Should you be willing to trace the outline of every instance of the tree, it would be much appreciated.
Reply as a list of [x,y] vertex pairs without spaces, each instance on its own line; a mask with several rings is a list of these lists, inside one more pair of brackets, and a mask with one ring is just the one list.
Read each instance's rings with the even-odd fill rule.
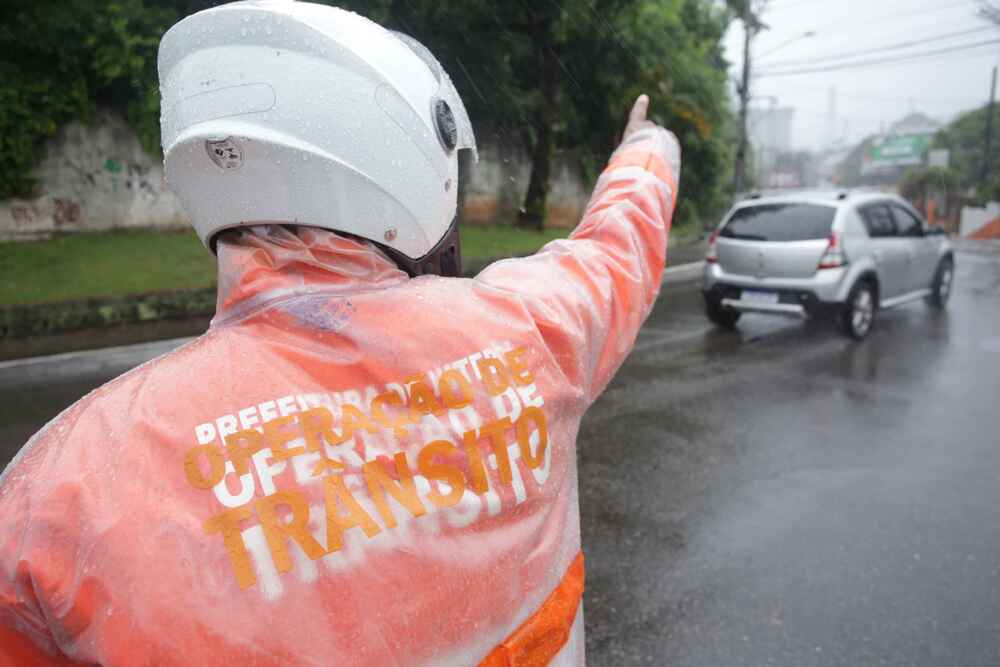
[[979,8],[978,12],[979,16],[986,20],[990,21],[996,24],[1000,24],[1000,5],[997,4],[988,0],[978,0]]
[[537,229],[544,221],[550,160],[554,148],[573,148],[581,153],[593,177],[618,140],[629,105],[641,91],[653,95],[652,118],[677,132],[684,150],[683,193],[679,221],[713,219],[725,204],[724,183],[731,163],[732,127],[721,40],[732,14],[716,8],[710,0],[582,0],[494,3],[442,3],[429,0],[390,0],[374,8],[370,5],[365,13],[422,41],[441,59],[466,102],[479,136],[525,145],[531,158],[531,174],[519,222]]
[[[708,0],[543,0],[538,4],[523,0],[500,3],[443,3],[436,0],[324,0],[360,13],[423,41],[446,66],[465,101],[479,136],[495,135],[498,140],[526,146],[533,164],[521,222],[533,228],[543,224],[552,149],[578,149],[593,177],[617,141],[630,104],[641,91],[653,97],[651,118],[677,132],[684,151],[683,194],[676,222],[713,219],[725,204],[724,185],[732,160],[733,132],[721,40],[732,14]],[[155,56],[161,34],[180,17],[221,2],[212,0],[68,0],[56,4],[22,0],[7,0],[0,16],[0,49],[14,57],[0,63],[0,196],[26,192],[32,186],[28,174],[41,155],[44,143],[61,125],[73,119],[87,119],[98,106],[107,106],[126,115],[151,153],[159,151],[159,104]]]
[[901,195],[912,203],[920,210],[926,210],[928,198],[935,193],[941,193],[948,199],[959,192],[960,186],[960,174],[953,169],[937,167],[919,167],[908,170],[900,181],[899,190]]
[[42,155],[45,143],[62,125],[74,119],[87,121],[98,106],[116,109],[130,120],[147,150],[155,154],[159,149],[159,104],[156,65],[158,42],[163,32],[180,17],[210,4],[193,0],[150,2],[143,0],[69,0],[58,3],[40,3],[33,0],[5,0],[0,18],[0,51],[7,55],[0,63],[0,197],[29,193],[35,183],[29,174]]
[[[982,177],[985,160],[983,136],[985,132],[988,105],[979,109],[962,114],[951,123],[936,134],[932,143],[933,148],[944,148],[949,150],[951,167],[956,172],[959,186],[965,191],[971,191],[984,186],[989,187],[990,183],[982,184]],[[991,160],[993,165],[1000,164],[1000,142],[994,141],[991,147]],[[1000,107],[993,109],[993,119],[994,127],[1000,127]]]

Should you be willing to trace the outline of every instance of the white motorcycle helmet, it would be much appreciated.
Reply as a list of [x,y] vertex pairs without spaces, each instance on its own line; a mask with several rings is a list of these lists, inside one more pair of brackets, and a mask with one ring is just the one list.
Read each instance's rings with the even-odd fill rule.
[[212,250],[219,231],[255,224],[290,224],[320,227],[376,242],[411,276],[429,272],[452,276],[460,272],[457,227],[458,149],[471,149],[477,159],[474,134],[466,111],[448,75],[425,47],[408,36],[392,32],[357,14],[328,6],[290,0],[252,0],[224,5],[186,17],[164,34],[159,51],[162,145],[168,182],[185,207],[200,238]]

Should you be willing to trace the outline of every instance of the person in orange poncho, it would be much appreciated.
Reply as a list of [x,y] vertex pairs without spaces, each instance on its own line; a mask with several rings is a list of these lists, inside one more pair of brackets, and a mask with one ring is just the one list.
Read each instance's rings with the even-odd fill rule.
[[603,172],[577,229],[532,256],[496,262],[472,279],[462,279],[456,224],[457,150],[475,147],[465,111],[443,69],[420,44],[348,12],[306,3],[228,4],[185,19],[164,36],[160,54],[164,151],[168,178],[219,264],[218,310],[209,331],[190,344],[127,373],[83,398],[34,436],[0,477],[0,665],[583,665],[583,560],[580,541],[575,442],[582,416],[623,362],[658,294],[681,163],[675,137],[647,120],[648,97],[637,99],[623,140]]

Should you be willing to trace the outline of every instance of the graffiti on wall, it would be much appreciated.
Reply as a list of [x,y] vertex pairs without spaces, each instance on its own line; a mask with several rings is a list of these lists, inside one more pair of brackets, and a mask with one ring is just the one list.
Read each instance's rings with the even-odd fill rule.
[[180,203],[166,186],[160,161],[146,153],[134,132],[123,119],[111,113],[100,112],[95,122],[88,124],[72,123],[61,129],[46,147],[46,155],[33,174],[38,181],[37,194],[31,198],[0,201],[0,239],[26,239],[43,237],[54,232],[91,231],[125,227],[150,227],[177,228],[186,225],[186,216]]
[[81,208],[79,203],[72,200],[61,198],[54,198],[54,205],[53,220],[57,228],[67,225],[73,225],[79,223],[81,219]]
[[22,205],[12,206],[12,215],[14,222],[17,227],[23,227],[32,226],[36,219],[36,213],[33,207]]

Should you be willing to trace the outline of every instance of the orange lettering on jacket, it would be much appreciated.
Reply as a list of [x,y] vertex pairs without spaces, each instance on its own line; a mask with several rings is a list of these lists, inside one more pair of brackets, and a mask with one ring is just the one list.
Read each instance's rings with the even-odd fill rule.
[[[220,450],[213,444],[208,445],[200,445],[192,447],[185,456],[184,467],[187,479],[194,488],[201,489],[211,489],[223,479],[225,472],[225,461]],[[203,457],[209,461],[210,471],[207,475],[203,474],[198,460]]]
[[398,482],[389,477],[381,460],[377,459],[365,463],[363,467],[363,473],[369,493],[387,528],[396,528],[397,522],[385,496],[387,492],[415,517],[421,516],[427,512],[417,494],[412,474],[407,463],[405,453],[401,452],[394,455],[395,471]]
[[[269,549],[278,571],[287,572],[292,569],[292,561],[287,549],[287,540],[292,539],[298,544],[310,559],[314,560],[324,555],[325,551],[308,530],[309,510],[307,499],[302,493],[295,491],[277,491],[276,493],[256,501],[254,507],[262,525]],[[287,522],[279,518],[277,509],[282,506],[289,507],[291,515]]]
[[240,526],[241,522],[251,517],[252,511],[250,507],[244,506],[219,513],[206,520],[203,525],[206,534],[221,533],[228,557],[233,568],[238,584],[242,588],[248,588],[256,583],[256,577],[254,573],[249,553],[242,538]]
[[423,476],[430,480],[438,480],[446,483],[451,490],[446,494],[442,494],[433,485],[428,497],[440,509],[451,507],[460,501],[466,487],[466,480],[459,466],[442,463],[435,463],[434,458],[438,456],[447,460],[454,459],[460,455],[460,450],[450,441],[438,440],[427,444],[421,450],[418,456],[418,469]]
[[263,437],[257,430],[249,429],[225,437],[227,456],[233,463],[237,473],[241,475],[247,473],[250,459],[256,453],[264,448]]
[[[275,571],[287,574],[295,565],[288,543],[293,542],[311,561],[342,550],[348,533],[358,528],[369,539],[400,526],[400,509],[414,519],[461,504],[467,489],[489,503],[491,516],[499,510],[498,502],[525,502],[524,477],[516,465],[532,470],[544,467],[549,450],[549,424],[538,395],[528,349],[521,348],[493,350],[491,356],[471,355],[466,365],[449,364],[428,375],[414,375],[378,394],[369,393],[367,410],[359,406],[358,392],[322,407],[315,398],[298,400],[296,412],[286,400],[271,401],[270,417],[251,428],[225,435],[223,448],[210,443],[211,429],[199,424],[199,444],[184,452],[184,474],[191,487],[202,490],[214,489],[221,502],[244,502],[241,507],[229,507],[204,521],[205,534],[220,535],[239,587],[247,588],[258,582],[252,559],[260,556],[243,541],[253,519],[262,531]],[[399,440],[419,429],[434,428],[424,417],[431,415],[439,418],[438,427],[451,425],[455,439],[436,437],[420,447],[406,446],[415,459],[400,451],[387,456],[376,446],[377,457],[364,461],[367,444],[361,440],[347,454],[328,449],[350,441],[360,432],[393,434]],[[295,479],[323,475],[321,504],[310,507],[310,487],[281,488],[293,480],[289,473],[279,478],[286,461],[309,455],[313,461],[299,460]],[[254,494],[219,496],[218,487],[229,470],[246,477],[253,467],[262,484],[250,487]],[[486,408],[492,403],[497,418],[475,422],[479,426],[458,436],[457,428],[468,423],[469,414],[457,420],[449,411]],[[476,390],[492,398],[506,394],[505,403],[521,400],[515,421],[502,413],[495,399],[476,406]],[[310,530],[310,511],[325,512],[326,538],[325,547]],[[347,487],[344,474],[359,474],[367,498],[355,497],[360,489]],[[255,454],[269,449],[274,462]],[[540,487],[547,477],[541,476],[534,479]],[[499,496],[502,487],[512,492]],[[279,417],[275,406],[285,412]]]
[[340,475],[330,475],[324,479],[324,490],[327,530],[327,548],[329,552],[339,551],[343,546],[343,532],[359,526],[370,539],[382,531],[379,527],[352,495]]

